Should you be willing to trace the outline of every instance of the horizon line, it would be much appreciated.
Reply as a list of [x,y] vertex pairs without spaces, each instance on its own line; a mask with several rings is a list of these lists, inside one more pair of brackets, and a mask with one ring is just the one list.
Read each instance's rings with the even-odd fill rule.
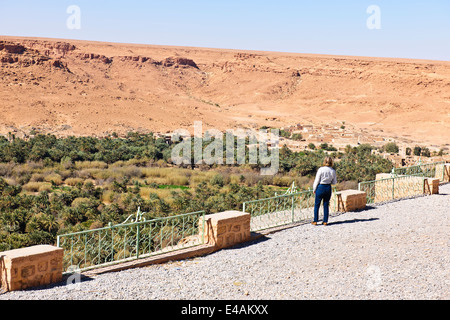
[[180,45],[162,44],[153,44],[141,42],[108,41],[104,40],[91,40],[72,38],[61,38],[41,36],[28,36],[6,35],[0,34],[0,38],[18,38],[34,40],[72,41],[87,42],[93,42],[107,44],[124,44],[140,46],[159,47],[165,47],[185,49],[219,50],[220,51],[241,51],[265,53],[284,54],[294,55],[317,56],[323,56],[327,58],[365,59],[388,60],[406,60],[426,62],[450,63],[450,60],[443,60],[427,58],[416,58],[392,56],[369,56],[353,55],[333,53],[312,53],[292,51],[283,51],[269,50],[253,49],[231,48],[199,46]]

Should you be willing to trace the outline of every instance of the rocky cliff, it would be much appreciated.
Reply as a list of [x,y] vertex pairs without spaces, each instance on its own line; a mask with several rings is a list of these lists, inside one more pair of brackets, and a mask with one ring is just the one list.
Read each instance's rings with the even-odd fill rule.
[[212,127],[222,130],[240,127],[257,128],[264,126],[281,127],[298,123],[309,124],[352,124],[358,130],[405,138],[419,142],[441,144],[449,143],[445,134],[450,128],[450,62],[332,56],[180,47],[171,47],[49,39],[0,37],[0,89],[2,97],[0,104],[0,133],[26,134],[32,131],[51,132],[60,135],[105,135],[112,132],[123,133],[134,130],[145,131],[170,132],[178,128],[192,128],[194,120],[202,121],[204,128]]

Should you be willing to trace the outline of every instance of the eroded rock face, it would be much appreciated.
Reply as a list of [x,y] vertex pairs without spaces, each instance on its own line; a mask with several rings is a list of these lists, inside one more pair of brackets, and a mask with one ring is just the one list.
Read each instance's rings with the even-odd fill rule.
[[25,51],[25,47],[22,45],[11,43],[6,42],[4,41],[0,41],[0,50],[2,50],[6,52],[7,53],[17,54],[21,54]]
[[9,56],[5,56],[0,58],[0,62],[5,63],[13,63],[18,62],[18,57]]
[[16,64],[17,67],[28,67],[34,65],[42,65],[47,67],[60,69],[65,71],[69,71],[67,64],[59,59],[51,59],[48,55],[42,54],[38,50],[29,48],[24,45],[14,43],[5,41],[0,41],[0,62],[3,64]]
[[91,53],[81,53],[76,56],[78,57],[82,60],[98,60],[103,63],[105,64],[109,64],[112,63],[112,59],[103,55]]
[[166,67],[179,66],[188,66],[193,67],[198,69],[198,67],[196,63],[193,60],[185,58],[179,57],[168,57],[161,62],[162,65]]
[[[134,62],[140,64],[152,64],[156,66],[170,67],[177,68],[184,68],[191,67],[199,69],[198,65],[191,59],[180,57],[169,57],[160,61],[152,59],[153,58],[142,56],[120,56],[115,58],[120,62]],[[111,60],[112,63],[112,59]]]
[[32,49],[37,50],[41,52],[45,55],[51,57],[55,56],[62,57],[71,52],[77,50],[76,46],[72,44],[67,42],[63,42],[59,41],[55,42],[36,40],[24,40],[23,43],[26,47]]

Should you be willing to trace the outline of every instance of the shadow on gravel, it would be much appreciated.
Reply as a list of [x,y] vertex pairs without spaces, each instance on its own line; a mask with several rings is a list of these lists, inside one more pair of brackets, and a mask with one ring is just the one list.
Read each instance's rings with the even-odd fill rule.
[[223,250],[237,249],[246,247],[260,243],[261,243],[270,239],[270,238],[265,235],[260,234],[252,232],[250,241],[245,242],[229,247],[222,249]]
[[73,274],[63,275],[62,280],[59,282],[41,286],[33,287],[22,290],[25,291],[34,291],[45,290],[53,288],[62,287],[67,287],[67,289],[74,289],[76,285],[81,283],[84,282],[94,280],[93,278],[79,273],[75,273]]
[[367,219],[356,219],[348,220],[333,222],[329,222],[329,226],[333,225],[344,224],[350,223],[365,222],[377,220],[379,220],[379,218],[369,218]]

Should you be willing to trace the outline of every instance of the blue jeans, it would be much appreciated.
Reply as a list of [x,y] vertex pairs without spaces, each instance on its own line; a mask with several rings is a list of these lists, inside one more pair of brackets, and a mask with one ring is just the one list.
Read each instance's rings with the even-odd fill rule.
[[319,184],[317,187],[315,194],[314,218],[314,222],[318,222],[319,209],[322,201],[323,199],[323,203],[324,213],[323,222],[326,223],[328,222],[329,212],[329,204],[332,192],[331,185],[325,185]]

